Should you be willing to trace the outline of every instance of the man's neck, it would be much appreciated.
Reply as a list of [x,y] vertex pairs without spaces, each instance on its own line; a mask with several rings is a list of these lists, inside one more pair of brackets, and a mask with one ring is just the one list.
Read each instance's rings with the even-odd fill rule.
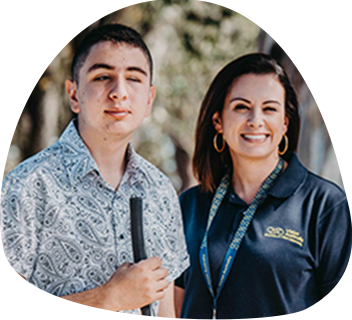
[[274,169],[279,159],[278,155],[262,159],[250,159],[232,158],[234,169],[232,177],[232,183],[235,193],[243,200],[248,204],[250,204],[259,190],[261,186],[265,180],[270,174]]
[[124,174],[127,163],[126,162],[126,153],[128,144],[131,136],[128,136],[121,139],[114,137],[103,137],[98,134],[92,134],[88,132],[80,132],[80,135],[90,152],[98,167],[99,171],[106,182],[116,191]]

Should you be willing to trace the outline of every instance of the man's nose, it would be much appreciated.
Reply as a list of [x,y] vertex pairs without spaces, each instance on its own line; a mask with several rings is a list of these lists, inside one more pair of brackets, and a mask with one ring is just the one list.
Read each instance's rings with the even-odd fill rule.
[[125,82],[122,80],[116,80],[113,84],[113,85],[109,93],[109,98],[117,102],[126,100],[128,96]]

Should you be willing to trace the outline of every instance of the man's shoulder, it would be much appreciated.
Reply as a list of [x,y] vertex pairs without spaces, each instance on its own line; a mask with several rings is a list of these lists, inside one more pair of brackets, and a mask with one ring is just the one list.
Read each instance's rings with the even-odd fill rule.
[[173,190],[174,188],[170,180],[163,172],[150,162],[140,155],[136,153],[135,156],[136,154],[137,163],[139,168],[147,178],[150,183],[154,186],[160,187],[164,185],[165,186],[172,187]]
[[53,166],[54,162],[57,162],[60,157],[61,153],[61,146],[59,142],[57,142],[25,160],[19,164],[5,177],[3,185],[8,181],[19,180],[17,179],[24,180],[33,176],[38,176],[43,169],[50,170]]

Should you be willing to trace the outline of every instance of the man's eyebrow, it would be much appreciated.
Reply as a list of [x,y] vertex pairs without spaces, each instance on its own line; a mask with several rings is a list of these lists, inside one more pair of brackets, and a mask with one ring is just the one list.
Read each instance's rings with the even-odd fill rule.
[[[98,69],[102,69],[113,70],[116,68],[110,65],[100,63],[96,63],[98,64],[95,64],[89,68],[88,73],[92,71]],[[140,73],[146,76],[148,76],[148,74],[146,71],[139,67],[132,66],[127,68],[127,71],[135,71]]]
[[147,72],[141,68],[139,67],[129,67],[128,66],[127,71],[135,71],[140,73],[146,76],[148,76]]
[[104,69],[113,70],[114,68],[115,67],[106,64],[98,63],[93,65],[89,68],[88,73],[94,70],[99,69]]

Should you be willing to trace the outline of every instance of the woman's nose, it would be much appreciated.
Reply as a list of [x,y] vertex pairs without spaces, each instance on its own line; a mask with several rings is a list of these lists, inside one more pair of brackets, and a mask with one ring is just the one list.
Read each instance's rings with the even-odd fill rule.
[[264,124],[263,116],[261,111],[259,110],[252,110],[252,111],[249,115],[249,117],[247,123],[251,128],[259,128],[263,126]]

